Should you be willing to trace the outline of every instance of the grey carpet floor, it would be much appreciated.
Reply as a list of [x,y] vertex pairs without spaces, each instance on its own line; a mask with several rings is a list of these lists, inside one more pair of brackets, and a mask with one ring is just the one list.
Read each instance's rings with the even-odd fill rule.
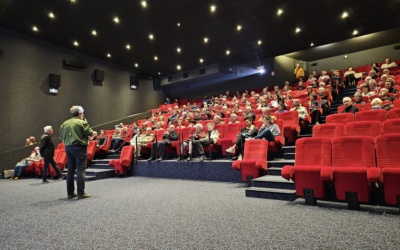
[[81,200],[67,200],[65,181],[56,181],[51,184],[41,184],[39,179],[25,179],[18,181],[0,180],[0,249],[7,249],[400,249],[400,217],[396,208],[373,208],[365,207],[360,211],[349,211],[344,204],[334,206],[322,203],[318,206],[305,206],[300,198],[294,202],[277,201],[264,199],[246,198],[244,193],[245,187],[240,184],[131,177],[121,179],[115,178],[96,181],[86,183],[86,191],[92,194],[92,198]]

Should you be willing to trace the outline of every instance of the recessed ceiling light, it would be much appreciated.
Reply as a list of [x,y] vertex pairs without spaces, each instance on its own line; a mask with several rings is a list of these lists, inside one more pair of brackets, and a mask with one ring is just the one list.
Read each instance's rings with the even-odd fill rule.
[[135,63],[134,66],[137,67],[140,65],[137,63]]
[[301,30],[298,26],[295,31],[297,33],[299,33]]
[[153,34],[149,34],[149,39],[153,40],[154,39],[154,35]]
[[278,16],[283,14],[283,10],[282,9],[278,9],[277,14]]
[[210,8],[210,10],[211,12],[215,12],[216,10],[216,6],[215,5],[211,5]]
[[96,30],[92,30],[91,34],[94,36],[97,36],[97,31]]
[[127,50],[130,50],[131,48],[130,44],[128,44],[125,46]]
[[181,66],[179,65],[178,64],[176,68],[178,69],[176,70],[181,70]]
[[32,29],[34,32],[38,32],[40,30],[36,27],[38,26],[33,26]]
[[201,63],[205,62],[204,61],[203,58],[200,58],[199,61]]
[[354,30],[353,33],[353,35],[357,35],[358,34],[358,30]]
[[161,75],[161,72],[158,72],[158,75]]
[[313,47],[314,45],[314,43],[311,43],[310,46]]
[[208,39],[209,41],[208,37],[204,37],[203,41],[205,42],[203,43],[208,43]]
[[348,17],[348,13],[347,12],[343,12],[341,18],[342,16],[342,20],[343,19]]
[[109,52],[107,55],[108,58],[111,58],[111,54]]
[[53,12],[49,12],[48,17],[52,19],[56,18],[55,17],[55,16]]
[[237,29],[236,27],[237,31],[239,31],[243,28],[242,27],[241,25],[237,25]]
[[158,57],[156,56],[154,56],[154,60],[157,61],[158,59]]
[[260,41],[259,39],[257,42],[257,45],[261,45],[262,43],[261,39]]
[[72,3],[76,3],[76,0],[68,0]]
[[230,50],[226,50],[226,55],[229,55],[231,53]]
[[176,51],[177,49],[177,53],[180,53],[181,52],[181,48],[179,47],[177,47]]
[[120,22],[120,21],[119,17],[114,17],[113,20],[114,23],[119,24]]
[[73,45],[77,47],[78,45],[79,47],[79,45],[78,41],[74,41],[73,44]]
[[147,1],[141,1],[141,6],[145,8],[147,7]]
[[178,22],[177,25],[179,27],[182,25]]

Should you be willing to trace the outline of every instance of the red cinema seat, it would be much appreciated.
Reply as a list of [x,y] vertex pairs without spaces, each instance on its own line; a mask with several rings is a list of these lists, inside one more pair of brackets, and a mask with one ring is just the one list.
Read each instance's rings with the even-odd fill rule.
[[358,121],[360,122],[355,122],[349,123],[345,125],[345,135],[348,136],[370,136],[375,138],[377,136],[382,134],[381,123],[380,121]]
[[332,181],[335,187],[337,200],[347,201],[349,209],[359,209],[359,202],[369,202],[370,196],[370,188],[367,177],[367,172],[369,168],[376,168],[375,146],[374,139],[370,136],[344,136],[342,137],[332,138],[332,168],[327,167],[321,168],[321,179],[324,181]]
[[382,123],[382,128],[383,134],[389,134],[396,133],[400,133],[400,117],[399,119],[395,119],[387,120]]
[[126,176],[131,166],[132,161],[134,154],[134,146],[124,146],[121,151],[120,157],[119,159],[111,160],[108,165],[114,166],[116,175],[121,177]]
[[[400,99],[397,99],[393,101],[393,108],[396,109],[400,109]],[[400,98],[400,93],[399,91],[396,95],[396,98]]]
[[112,139],[112,135],[106,135],[107,139],[106,144],[100,146],[100,147],[96,149],[95,155],[97,156],[98,155],[106,155],[108,150],[109,150],[111,145]]
[[97,141],[95,140],[91,141],[89,141],[89,143],[87,147],[87,166],[90,166],[93,159],[95,155],[96,151]]
[[357,112],[355,115],[355,120],[356,122],[361,121],[378,121],[382,122],[386,120],[387,120],[387,111],[385,110],[368,110],[361,112]]
[[[179,156],[181,154],[180,150],[182,146],[183,142],[189,140],[192,134],[195,130],[195,128],[193,127],[186,127],[188,128],[183,128],[179,130],[179,137],[178,141],[172,141],[172,144],[177,150],[176,154]],[[186,151],[184,148],[182,153],[184,157],[186,155]]]
[[[60,149],[57,154],[57,155],[54,156],[54,159],[56,162],[61,171],[63,171],[67,164],[67,155],[64,149]],[[50,166],[49,168],[49,172],[50,176],[55,177],[59,177],[57,172],[55,171],[53,167]]]
[[236,141],[237,136],[240,132],[243,125],[240,123],[237,123],[233,124],[226,124],[225,127],[224,138],[220,138],[217,143],[217,144],[221,145],[221,149],[223,157],[224,156],[226,156],[226,149],[227,149],[233,145]]
[[57,149],[65,149],[65,147],[64,143],[60,143],[57,145]]
[[388,111],[388,119],[396,119],[400,118],[400,108],[396,109],[392,109]]
[[294,143],[297,138],[297,136],[300,132],[299,120],[297,111],[290,111],[286,112],[280,113],[279,119],[283,120],[283,133],[282,133],[286,140],[290,143]]
[[332,114],[327,116],[326,118],[326,122],[327,124],[332,123],[340,123],[344,124],[352,122],[354,122],[354,114],[352,113],[339,113],[337,114]]
[[212,144],[203,146],[204,151],[206,156],[211,156],[211,159],[215,158],[214,156],[223,154],[222,153],[222,147],[220,142],[219,144],[220,139],[224,138],[225,130],[225,124],[217,124],[219,125],[215,125],[214,129],[217,130],[218,130],[220,136],[219,137],[219,138],[215,144]]
[[345,129],[345,125],[341,123],[328,123],[326,124],[320,124],[313,127],[312,133],[312,137],[321,137],[334,138],[339,136],[343,136],[344,134]]
[[320,172],[323,167],[330,168],[332,160],[331,161],[332,142],[330,138],[322,138],[324,137],[316,138],[313,137],[309,138],[301,138],[296,141],[296,149],[295,166],[284,166],[281,173],[282,177],[289,180],[291,179],[295,182],[296,192],[297,195],[305,198],[307,204],[312,205],[316,203],[315,199],[321,199],[325,197],[324,183],[321,179]]
[[[338,109],[337,113],[339,114],[340,113],[342,113],[342,112],[345,108],[345,106],[343,105],[339,106],[338,105]],[[353,105],[358,107],[359,111],[363,111],[364,110],[364,106],[361,104],[353,104]]]
[[244,159],[240,160],[234,161],[232,165],[233,169],[240,170],[242,175],[242,180],[250,184],[251,179],[257,178],[263,175],[267,167],[268,143],[268,141],[264,140],[249,140],[245,142],[244,153]]
[[283,120],[279,119],[276,119],[274,122],[279,128],[281,132],[281,135],[275,136],[275,140],[268,143],[268,150],[269,152],[273,152],[275,153],[280,151],[285,144],[285,138],[283,135]]
[[376,146],[377,168],[372,168],[368,169],[368,180],[373,183],[378,183],[383,185],[384,196],[386,203],[399,206],[400,202],[400,138],[400,134],[386,134],[386,135],[377,136],[375,146]]

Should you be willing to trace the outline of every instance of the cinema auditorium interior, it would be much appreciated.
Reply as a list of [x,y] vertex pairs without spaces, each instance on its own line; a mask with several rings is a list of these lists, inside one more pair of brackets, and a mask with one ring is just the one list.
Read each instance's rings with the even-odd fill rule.
[[[0,152],[0,243],[2,249],[400,249],[400,12],[400,0],[333,1],[329,0],[166,0],[162,1],[148,0],[42,0],[38,1],[0,0],[0,91],[1,95]],[[85,121],[95,133],[80,141],[87,156],[84,178],[86,197],[67,195],[65,175],[68,171],[71,145],[60,139],[60,125],[71,117],[70,107],[81,106]],[[48,133],[48,125],[53,127],[54,159],[61,172],[51,166],[47,169],[44,159],[37,152],[44,144],[43,133]],[[71,166],[69,181],[74,173]]]

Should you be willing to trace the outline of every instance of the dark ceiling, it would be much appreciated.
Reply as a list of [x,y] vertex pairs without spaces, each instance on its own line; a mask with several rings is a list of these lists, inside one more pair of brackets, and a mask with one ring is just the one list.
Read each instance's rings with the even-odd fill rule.
[[[141,0],[39,0],[35,1],[17,0],[0,0],[0,26],[87,54],[127,67],[135,69],[134,63],[139,63],[137,70],[143,74],[156,75],[160,72],[162,76],[178,73],[177,65],[181,66],[181,72],[202,66],[198,59],[203,58],[206,65],[216,63],[228,66],[260,60],[267,58],[310,48],[311,43],[317,46],[352,38],[354,29],[358,30],[359,36],[400,26],[400,18],[397,0],[353,0],[349,1],[327,0],[209,0],[148,0],[146,9],[141,6]],[[217,10],[211,14],[210,7],[214,3]],[[115,24],[112,19],[117,16],[120,20],[120,24]],[[49,12],[54,12],[54,20],[48,16]],[[348,14],[347,18],[341,17],[345,10]],[[206,45],[203,41],[204,37],[210,38]],[[278,9],[282,9],[283,15],[277,15]],[[154,40],[149,40],[149,34],[154,34]],[[241,25],[242,29],[237,32],[236,25]],[[33,25],[38,28],[38,33],[32,30]],[[94,28],[98,36],[90,34]],[[298,33],[294,32],[297,27],[302,30]],[[73,45],[74,41],[80,43],[77,47]],[[227,56],[225,50],[230,50],[231,54]],[[131,46],[130,50],[126,49],[127,43]],[[177,53],[177,47],[181,47],[181,52]],[[111,53],[111,58],[107,58],[107,53]],[[154,61],[154,56],[158,56],[158,61]],[[258,40],[262,41],[261,45],[257,44]]]

